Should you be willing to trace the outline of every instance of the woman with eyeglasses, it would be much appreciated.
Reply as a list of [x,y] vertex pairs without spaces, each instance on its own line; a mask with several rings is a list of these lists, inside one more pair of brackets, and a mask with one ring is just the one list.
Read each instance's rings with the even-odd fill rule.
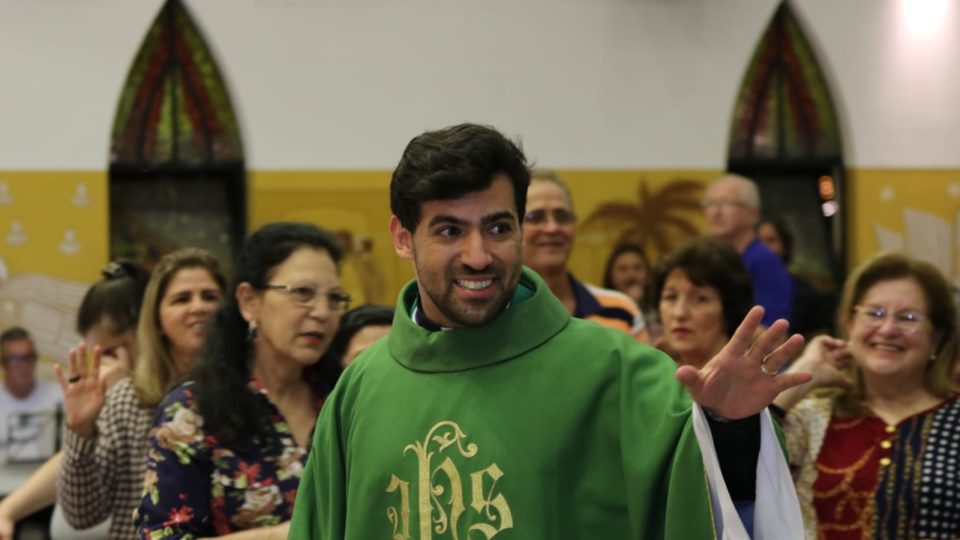
[[774,402],[780,413],[805,521],[806,534],[809,539],[884,538],[960,538],[960,403],[952,376],[957,354],[957,320],[948,282],[934,266],[899,254],[882,254],[865,263],[850,276],[845,285],[838,315],[846,341],[822,336],[813,339],[790,370],[814,373],[809,384],[786,391]]
[[202,347],[208,324],[222,298],[225,284],[216,259],[205,250],[185,248],[164,256],[157,265],[145,291],[137,329],[138,353],[132,376],[120,380],[109,389],[100,375],[104,351],[99,345],[93,348],[92,365],[88,364],[86,344],[82,344],[70,350],[68,373],[56,366],[55,373],[64,393],[65,421],[64,453],[58,481],[58,500],[70,525],[80,529],[91,527],[109,518],[111,522],[107,538],[113,540],[136,538],[136,531],[132,519],[142,488],[148,434],[159,404],[169,386],[179,381],[191,366]]
[[166,396],[151,435],[143,497],[136,518],[140,538],[161,539],[224,536],[230,538],[286,538],[295,496],[306,460],[311,432],[324,397],[325,385],[317,382],[319,360],[328,348],[351,298],[340,287],[339,266],[342,252],[332,235],[309,224],[275,223],[264,226],[249,237],[242,249],[236,269],[234,293],[218,311],[205,349],[190,378]]

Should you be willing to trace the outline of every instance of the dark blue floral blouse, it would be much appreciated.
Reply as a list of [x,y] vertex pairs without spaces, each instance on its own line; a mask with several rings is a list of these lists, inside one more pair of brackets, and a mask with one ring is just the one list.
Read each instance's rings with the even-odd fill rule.
[[307,450],[298,446],[284,418],[268,398],[266,389],[253,377],[248,387],[269,404],[271,429],[268,444],[244,444],[242,450],[222,445],[215,436],[205,431],[204,422],[196,407],[194,383],[187,382],[174,389],[163,402],[150,437],[143,497],[135,516],[139,537],[152,540],[183,539],[221,535],[246,529],[277,525],[290,519],[298,486],[307,458]]

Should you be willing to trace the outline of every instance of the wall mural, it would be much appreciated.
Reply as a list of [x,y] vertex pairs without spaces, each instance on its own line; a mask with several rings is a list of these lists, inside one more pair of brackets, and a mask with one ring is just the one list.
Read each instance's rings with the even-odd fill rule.
[[701,233],[694,217],[702,214],[701,199],[705,185],[701,181],[688,179],[676,179],[658,188],[652,188],[647,180],[638,180],[636,202],[607,201],[602,203],[581,222],[582,235],[602,234],[611,247],[621,242],[630,242],[641,246],[650,260],[654,261],[674,248]]

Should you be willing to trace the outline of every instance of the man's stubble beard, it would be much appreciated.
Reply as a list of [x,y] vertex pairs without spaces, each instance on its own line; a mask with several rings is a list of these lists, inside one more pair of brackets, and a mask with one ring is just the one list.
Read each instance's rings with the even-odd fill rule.
[[[453,277],[445,271],[441,282],[445,284],[444,291],[440,294],[428,287],[423,287],[423,291],[446,319],[455,324],[464,327],[481,326],[488,323],[497,317],[504,310],[511,300],[521,274],[522,264],[518,262],[513,271],[508,273],[502,265],[492,264],[493,271],[484,272],[495,275],[494,285],[497,289],[497,293],[491,298],[480,305],[484,306],[481,310],[463,309],[471,307],[471,301],[456,301],[456,286],[453,282]],[[418,276],[426,275],[422,272],[422,267],[417,263],[416,268]],[[463,275],[478,274],[482,272],[466,271]],[[476,314],[476,316],[464,316],[469,314]]]

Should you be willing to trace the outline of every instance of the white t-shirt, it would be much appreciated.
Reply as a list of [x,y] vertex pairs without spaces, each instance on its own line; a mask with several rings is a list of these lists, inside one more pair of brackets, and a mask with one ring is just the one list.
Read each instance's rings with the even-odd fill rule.
[[26,399],[16,399],[4,387],[0,386],[0,464],[4,463],[30,461],[47,459],[55,453],[58,429],[58,418],[63,406],[62,392],[59,386],[49,381],[38,379],[32,393]]

